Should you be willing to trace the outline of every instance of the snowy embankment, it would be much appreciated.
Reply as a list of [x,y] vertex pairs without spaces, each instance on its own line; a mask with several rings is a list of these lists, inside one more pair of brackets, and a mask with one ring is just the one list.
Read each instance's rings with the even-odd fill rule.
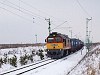
[[100,75],[100,45],[96,47],[89,52],[89,55],[88,53],[86,57],[73,71],[68,75]]

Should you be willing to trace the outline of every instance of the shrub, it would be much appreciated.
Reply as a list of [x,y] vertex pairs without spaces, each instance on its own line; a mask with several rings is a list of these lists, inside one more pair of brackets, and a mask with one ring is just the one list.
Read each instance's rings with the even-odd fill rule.
[[44,58],[43,52],[39,52],[40,59],[43,60]]
[[0,69],[3,63],[3,59],[1,57],[0,60]]
[[10,58],[10,64],[15,67],[17,67],[17,58],[14,54],[14,57]]
[[6,65],[7,61],[7,57],[4,57],[3,63],[4,62]]
[[25,65],[27,63],[27,59],[28,59],[27,55],[25,53],[25,56],[21,56],[20,59],[20,63],[21,65]]
[[30,59],[32,63],[33,61],[33,55],[29,55],[28,59],[29,57],[29,61]]

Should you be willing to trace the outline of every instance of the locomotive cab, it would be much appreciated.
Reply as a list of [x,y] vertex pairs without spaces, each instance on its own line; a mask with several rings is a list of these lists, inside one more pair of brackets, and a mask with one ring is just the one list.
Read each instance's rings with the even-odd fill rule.
[[47,54],[49,57],[56,58],[60,58],[64,56],[65,54],[63,53],[67,53],[64,51],[70,48],[69,46],[71,45],[69,45],[70,43],[69,39],[70,40],[67,35],[65,35],[58,33],[52,32],[54,33],[52,33],[48,36],[46,40]]

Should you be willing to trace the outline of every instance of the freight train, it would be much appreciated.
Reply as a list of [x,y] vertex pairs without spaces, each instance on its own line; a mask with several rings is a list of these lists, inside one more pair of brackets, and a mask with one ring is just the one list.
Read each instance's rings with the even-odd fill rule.
[[73,52],[80,50],[84,45],[84,44],[81,40],[74,38],[69,38],[68,35],[63,34],[55,32],[54,32],[50,33],[50,35],[45,39],[47,50],[47,56],[53,58],[61,58],[67,55],[68,55]]

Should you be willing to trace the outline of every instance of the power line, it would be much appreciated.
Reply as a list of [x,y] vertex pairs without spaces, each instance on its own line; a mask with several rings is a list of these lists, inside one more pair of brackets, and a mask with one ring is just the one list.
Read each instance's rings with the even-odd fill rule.
[[9,12],[13,14],[18,16],[19,17],[31,22],[32,21],[28,19],[15,13],[9,10],[2,7],[0,7],[0,8]]
[[65,22],[64,22],[61,24],[52,29],[51,30],[51,31],[57,28],[67,22],[66,20]]
[[[30,16],[35,16],[33,15],[33,12],[30,11],[24,8],[21,7],[7,0],[6,1],[15,6],[16,6],[16,7],[11,6],[4,3],[0,2],[2,4],[17,10],[25,14],[30,15]],[[45,17],[38,15],[34,13],[36,15],[39,16],[38,18],[42,19],[43,20],[43,18],[45,19]],[[24,11],[21,10],[22,8]],[[37,9],[38,11],[41,11]],[[19,1],[22,2],[21,0]],[[17,9],[16,7],[18,7]],[[25,11],[27,11],[25,12]],[[19,10],[20,9],[20,10]],[[30,13],[31,13],[31,14]],[[54,29],[55,29],[55,28]]]
[[[10,1],[6,0],[7,2],[9,2],[10,4],[14,5],[14,6],[19,7],[14,9],[16,9],[24,13],[32,16],[36,15],[39,16],[38,18],[42,19],[42,18],[45,18],[46,17],[40,16],[41,15],[35,14],[34,12],[32,12],[26,9],[14,4],[14,3],[11,2]],[[24,11],[26,11],[29,12],[29,13],[26,13]],[[8,7],[9,5],[6,4]],[[21,9],[23,9],[24,11],[21,10]],[[11,5],[10,7],[12,7]],[[31,14],[29,14],[30,12]],[[18,9],[18,8],[20,8]],[[3,4],[4,4],[4,3]],[[14,7],[13,8],[14,8]],[[20,10],[19,9],[20,9]],[[34,15],[33,14],[34,14]]]
[[40,12],[46,15],[55,19],[58,19],[56,18],[55,17],[44,12],[38,9],[27,3],[21,0],[19,1],[26,5],[38,11],[39,12]]
[[[9,7],[15,9],[19,11],[19,9],[9,5],[5,4],[1,2],[0,3]],[[20,10],[22,13],[33,16],[33,15],[28,13],[21,10]]]
[[[19,1],[25,4],[25,5],[30,6],[30,7],[35,9],[39,11],[40,13],[41,11],[33,7],[25,2],[24,2],[21,0]],[[45,19],[45,17],[40,15],[34,14],[41,17]],[[32,13],[34,12],[29,11]],[[22,7],[22,9],[23,9],[23,8]]]
[[[34,16],[32,12],[28,10],[18,6],[18,5],[13,4],[12,2],[6,0],[6,1],[13,5],[17,7],[14,7],[10,5],[7,5],[7,4],[0,2],[2,4],[7,6],[11,8],[12,8],[21,12],[23,13],[31,16]],[[42,18],[45,18],[45,17],[43,17],[41,18],[41,17],[37,17],[43,20]],[[25,11],[22,11],[21,9],[25,10]],[[13,12],[9,11],[10,12],[14,14]],[[20,16],[18,14],[15,15]],[[7,12],[8,10],[5,9]],[[18,7],[18,8],[15,8]],[[29,13],[26,13],[29,12]],[[20,10],[19,9],[20,8]],[[3,8],[4,9],[4,8]],[[26,11],[26,12],[25,12]],[[31,13],[31,14],[30,13]]]
[[[1,3],[12,8],[17,10],[25,14],[30,15],[30,16],[33,16],[38,18],[44,20],[43,18],[45,18],[46,17],[40,16],[41,15],[35,14],[34,12],[32,12],[24,8],[20,7],[21,6],[15,5],[14,3],[11,2],[10,1],[6,0],[8,2],[11,4],[19,8],[16,8],[12,6],[3,3]],[[21,10],[22,8],[24,11]],[[37,15],[37,16],[34,16]],[[20,9],[20,10],[19,9]],[[26,12],[25,12],[26,11]],[[28,12],[28,13],[27,12]]]
[[[5,1],[19,8],[16,8],[11,6],[10,7],[11,7],[22,12],[26,14],[28,14],[33,16],[32,14],[37,15],[36,17],[41,19],[43,20],[43,17],[45,19],[46,17],[37,14],[31,11],[28,10],[21,7],[20,1],[21,2],[24,3],[26,5],[46,15],[47,15],[53,18],[56,18],[34,7],[31,5],[21,0],[19,0],[19,6],[7,0]],[[4,4],[4,5],[9,6],[10,5],[4,4],[3,2],[2,4]],[[26,11],[29,12],[29,13],[23,12]],[[24,11],[20,10],[23,9]],[[29,14],[30,12],[31,14]],[[39,16],[39,17],[37,17],[37,16]],[[57,19],[57,18],[56,19]]]
[[[55,19],[55,17],[52,16],[34,7],[31,5],[21,0],[19,1],[26,5],[38,11],[37,11],[49,16]],[[66,21],[63,23],[59,25],[53,29],[51,30],[51,29],[49,30],[49,33],[50,33],[50,31],[51,31],[55,29],[66,22]],[[45,19],[46,19],[46,18]],[[57,18],[56,18],[57,19]],[[50,28],[50,27],[49,27]]]
[[20,0],[19,1],[19,12],[20,10]]
[[45,13],[40,10],[27,3],[21,0],[19,1],[26,5],[40,12]]
[[79,5],[84,12],[90,17],[92,17],[90,15],[84,8],[79,1],[80,0],[76,0]]

